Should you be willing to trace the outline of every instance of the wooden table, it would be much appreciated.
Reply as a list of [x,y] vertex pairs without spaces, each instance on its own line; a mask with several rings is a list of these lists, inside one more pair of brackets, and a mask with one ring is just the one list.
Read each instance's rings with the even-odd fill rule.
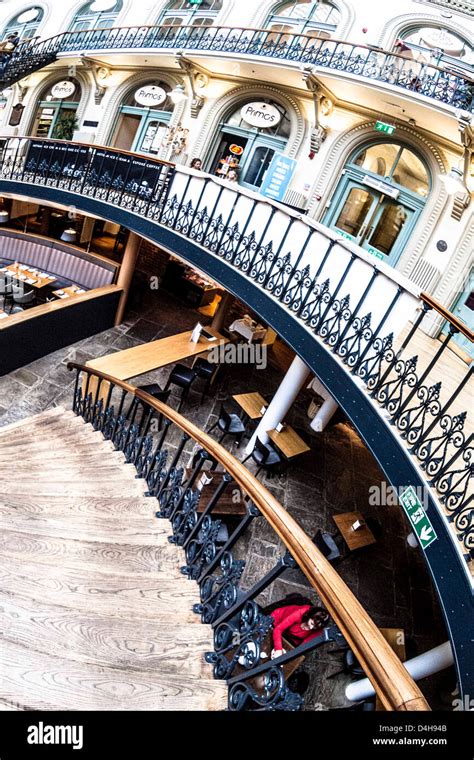
[[[25,269],[20,269],[20,265],[10,264],[6,269],[12,276],[20,282],[22,282],[34,288],[39,289],[50,285],[57,280],[54,276],[42,277],[37,274],[32,273],[29,268]],[[31,267],[32,272],[38,272],[37,268]],[[19,275],[26,275],[25,279],[20,279]],[[27,279],[31,279],[35,281],[27,283]]]
[[76,296],[86,292],[85,290],[76,285],[72,285],[63,289],[64,290],[59,290],[53,291],[53,295],[54,295],[58,298],[63,299]]
[[333,515],[333,519],[336,524],[348,547],[352,551],[376,543],[376,540],[370,528],[365,524],[357,530],[352,530],[351,525],[358,520],[363,521],[363,515],[359,512],[355,511],[337,515]]
[[[205,330],[216,337],[216,341],[209,341],[201,335],[198,344],[190,341],[192,330],[147,343],[138,345],[131,348],[104,356],[87,362],[86,366],[112,376],[120,380],[127,380],[160,368],[209,351],[215,346],[228,343],[229,339],[211,328],[206,326]],[[101,387],[100,398],[105,398],[108,392],[108,383],[102,382]],[[89,392],[95,394],[96,382],[95,377],[90,377]]]
[[[238,484],[232,480],[226,486],[212,512],[213,515],[232,516],[240,517],[246,514],[246,506],[245,495]],[[196,490],[203,472],[213,480],[201,488],[201,494],[197,508],[197,513],[202,513],[207,507],[217,488],[222,484],[223,472],[216,472],[208,470],[203,470],[198,477],[192,489]],[[191,474],[192,470],[188,468],[185,472],[186,480]]]
[[254,420],[260,419],[263,415],[261,411],[262,407],[267,407],[268,403],[264,397],[258,392],[250,392],[252,393],[237,394],[232,397],[242,409],[247,418]]
[[279,432],[274,429],[266,432],[272,442],[285,457],[285,458],[290,459],[311,450],[304,440],[301,438],[291,426],[285,425],[282,431]]

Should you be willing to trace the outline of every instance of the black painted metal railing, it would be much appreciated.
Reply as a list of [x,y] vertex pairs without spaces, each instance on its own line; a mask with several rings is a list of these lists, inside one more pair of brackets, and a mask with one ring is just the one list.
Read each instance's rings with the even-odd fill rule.
[[[157,501],[156,517],[169,519],[172,530],[169,541],[183,548],[186,561],[180,571],[199,586],[201,600],[194,609],[204,623],[213,626],[215,650],[206,654],[206,660],[213,665],[214,678],[226,680],[229,686],[228,703],[229,710],[300,710],[304,699],[287,684],[288,667],[298,659],[331,642],[350,646],[364,667],[385,707],[392,710],[429,709],[420,691],[358,601],[288,513],[239,461],[207,435],[171,408],[131,385],[79,364],[69,363],[67,368],[76,372],[73,410],[124,453],[126,462],[134,464],[138,476],[146,482],[147,496]],[[321,635],[294,648],[274,660],[268,657],[273,621],[255,600],[288,570],[298,566],[304,572],[324,602],[335,621],[324,628]],[[274,567],[249,588],[245,586],[246,535],[254,521],[265,519],[287,547]],[[238,500],[241,508],[238,516],[216,516],[223,498],[230,491],[234,506]],[[199,511],[202,492],[200,482],[204,472],[213,489]],[[267,660],[261,659],[261,652],[267,652]]]
[[214,26],[210,27],[174,26],[152,26],[124,27],[67,32],[16,50],[3,70],[3,87],[11,84],[26,75],[54,61],[60,53],[106,50],[192,50],[280,60],[338,71],[402,88],[464,110],[473,110],[474,81],[462,73],[427,63],[419,63],[392,52],[339,40],[319,39],[302,34],[256,29]]
[[[427,336],[419,329],[425,316],[436,312],[436,305],[430,298],[418,298],[406,290],[396,272],[387,273],[369,256],[325,228],[265,200],[206,175],[196,175],[162,162],[106,148],[30,138],[5,139],[1,154],[0,180],[63,190],[130,211],[178,234],[259,286],[333,354],[374,401],[374,407],[389,420],[394,435],[402,439],[414,460],[423,469],[426,484],[441,503],[468,560],[474,553],[474,511],[472,507],[473,447],[467,419],[468,390],[472,387],[472,367],[458,363],[465,370],[450,394],[444,392],[445,361],[457,362],[449,350],[453,337],[461,331],[472,343],[472,332],[441,309],[448,324],[448,333],[426,365],[419,353],[421,340]],[[417,306],[419,310],[402,343],[396,338]]]

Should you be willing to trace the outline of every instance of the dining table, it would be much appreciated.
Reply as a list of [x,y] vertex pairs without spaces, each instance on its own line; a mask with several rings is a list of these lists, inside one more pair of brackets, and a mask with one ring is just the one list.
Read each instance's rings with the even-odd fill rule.
[[54,296],[60,299],[64,299],[77,296],[86,292],[84,289],[77,285],[72,285],[67,287],[53,291]]
[[16,280],[32,287],[36,289],[40,289],[51,285],[56,281],[56,277],[34,267],[18,263],[14,263],[0,269],[0,271],[7,272]]

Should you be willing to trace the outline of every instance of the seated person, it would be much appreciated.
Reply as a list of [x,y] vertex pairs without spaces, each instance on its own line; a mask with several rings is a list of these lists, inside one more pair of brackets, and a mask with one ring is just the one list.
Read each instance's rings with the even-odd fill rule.
[[289,641],[296,646],[306,642],[320,635],[329,620],[329,615],[327,611],[320,607],[311,606],[311,604],[295,604],[278,607],[270,613],[274,623],[273,632],[273,642],[272,659],[280,656],[286,652],[282,646],[282,637],[284,633]]

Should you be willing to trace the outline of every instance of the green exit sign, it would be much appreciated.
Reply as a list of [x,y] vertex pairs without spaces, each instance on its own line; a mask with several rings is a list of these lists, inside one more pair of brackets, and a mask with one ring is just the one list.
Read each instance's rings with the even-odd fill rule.
[[413,486],[409,486],[399,497],[399,501],[405,510],[411,523],[412,527],[419,539],[422,548],[426,549],[437,537],[436,533],[423,507],[422,506]]
[[203,0],[188,0],[188,3],[191,5],[201,5],[201,4]]
[[396,127],[395,126],[381,121],[377,121],[375,125],[375,130],[381,132],[385,134],[392,135],[395,131]]

